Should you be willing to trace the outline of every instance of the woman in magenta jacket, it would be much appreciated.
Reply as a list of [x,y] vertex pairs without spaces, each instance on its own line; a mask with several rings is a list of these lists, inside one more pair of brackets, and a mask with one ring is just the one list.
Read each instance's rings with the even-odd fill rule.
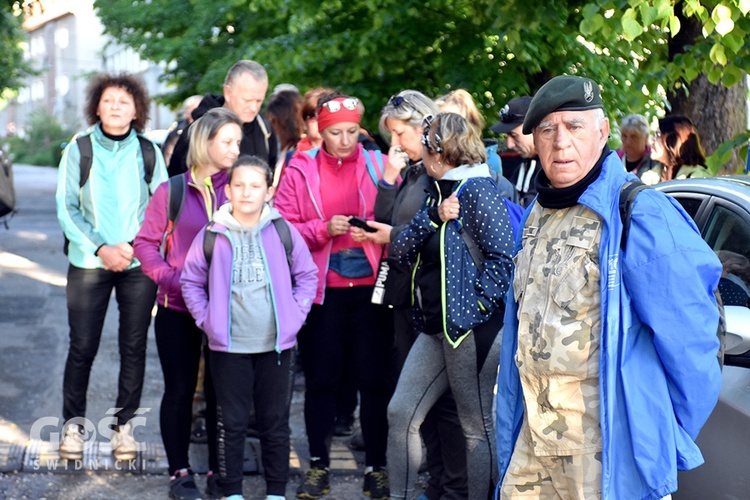
[[[227,182],[227,172],[239,155],[239,144],[242,138],[242,124],[237,116],[225,108],[214,108],[197,120],[190,129],[189,170],[174,178],[184,183],[184,199],[179,215],[170,231],[169,222],[169,183],[165,182],[157,188],[146,210],[144,222],[134,242],[134,251],[144,271],[158,286],[158,309],[154,324],[156,342],[164,377],[164,391],[160,411],[160,426],[170,471],[170,492],[177,498],[191,498],[200,494],[195,484],[188,457],[191,429],[192,405],[203,341],[203,333],[196,325],[184,302],[180,288],[180,277],[187,252],[194,238],[226,200],[224,187]],[[209,470],[214,471],[217,467],[215,440],[215,405],[208,369],[204,383],[207,405],[206,412],[209,452]],[[209,497],[221,494],[216,483],[218,476],[209,472]]]
[[297,228],[307,243],[318,269],[317,294],[305,328],[298,336],[306,382],[305,417],[311,460],[310,468],[296,493],[299,498],[317,498],[329,490],[329,442],[334,428],[337,390],[343,373],[354,373],[360,396],[360,419],[365,443],[366,461],[364,492],[372,499],[389,497],[385,452],[387,436],[387,406],[390,394],[388,382],[390,353],[392,342],[390,322],[383,309],[370,302],[383,246],[365,240],[362,230],[348,224],[352,216],[373,221],[378,181],[381,177],[377,155],[363,149],[358,142],[360,116],[358,99],[334,94],[322,97],[318,103],[317,120],[323,143],[320,149],[297,153],[290,161],[277,192],[275,206],[283,216]]

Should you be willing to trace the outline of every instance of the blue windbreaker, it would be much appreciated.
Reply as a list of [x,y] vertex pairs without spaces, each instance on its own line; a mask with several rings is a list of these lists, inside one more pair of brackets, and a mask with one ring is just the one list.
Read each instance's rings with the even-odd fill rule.
[[[599,381],[601,402],[600,417],[603,444],[602,457],[602,499],[659,499],[677,490],[677,471],[691,469],[703,463],[703,458],[694,440],[716,404],[721,386],[717,331],[719,316],[714,294],[721,272],[721,265],[714,253],[702,239],[694,223],[676,201],[653,189],[644,190],[636,197],[626,252],[620,252],[621,224],[618,204],[621,185],[636,177],[626,172],[613,151],[605,160],[601,174],[579,198],[579,202],[597,213],[603,221],[600,250],[602,326]],[[499,369],[496,425],[498,457],[501,481],[507,469],[520,428],[524,411],[519,375],[514,359],[518,332],[517,305],[510,280]],[[522,241],[516,241],[515,254],[522,247]]]

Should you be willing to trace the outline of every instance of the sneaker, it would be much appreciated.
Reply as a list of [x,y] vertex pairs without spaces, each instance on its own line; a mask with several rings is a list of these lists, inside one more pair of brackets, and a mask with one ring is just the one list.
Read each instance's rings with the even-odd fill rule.
[[349,436],[353,434],[354,430],[354,418],[351,414],[349,415],[341,415],[337,416],[334,428],[334,436]]
[[82,426],[78,424],[68,424],[65,428],[62,440],[58,449],[60,458],[72,460],[82,460],[84,447],[84,430]]
[[138,451],[138,446],[133,436],[131,424],[127,423],[117,427],[111,437],[111,446],[116,460],[131,460],[135,459]]
[[373,470],[365,474],[364,479],[363,493],[374,500],[388,500],[390,497],[389,482],[387,470],[383,467],[373,467]]
[[219,499],[223,498],[223,490],[220,483],[220,478],[219,474],[209,472],[207,476],[207,484],[205,492],[208,499]]
[[330,491],[330,473],[329,468],[313,464],[308,470],[305,475],[304,481],[299,486],[296,494],[297,498],[306,499],[315,499],[319,498]]
[[203,498],[195,483],[193,473],[186,469],[182,469],[170,478],[169,491],[169,497],[174,500],[200,500]]

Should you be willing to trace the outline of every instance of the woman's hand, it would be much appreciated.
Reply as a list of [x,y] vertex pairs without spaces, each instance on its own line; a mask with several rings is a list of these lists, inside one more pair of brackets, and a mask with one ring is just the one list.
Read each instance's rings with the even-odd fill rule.
[[408,164],[408,155],[398,146],[391,146],[388,155],[388,161],[386,165],[383,180],[392,185],[396,183],[401,172]]
[[327,226],[327,230],[330,235],[334,237],[344,234],[349,230],[350,226],[348,221],[350,217],[341,215],[334,215],[328,222]]
[[460,203],[455,191],[449,197],[442,202],[438,209],[438,214],[443,222],[450,220],[459,218],[460,207]]
[[97,255],[102,260],[105,270],[116,272],[122,272],[132,263],[133,255],[133,250],[131,244],[124,242],[122,242],[115,245],[104,245],[98,249]]
[[351,225],[350,232],[354,241],[358,242],[371,241],[377,244],[386,244],[390,243],[390,238],[392,226],[388,224],[381,223],[374,221],[367,221],[367,225],[378,230],[375,232],[367,232],[360,228],[352,226]]

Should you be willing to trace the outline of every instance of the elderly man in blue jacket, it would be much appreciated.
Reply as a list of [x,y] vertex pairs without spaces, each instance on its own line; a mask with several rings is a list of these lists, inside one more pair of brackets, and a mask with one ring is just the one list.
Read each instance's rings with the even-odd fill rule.
[[713,293],[721,274],[721,265],[687,214],[672,199],[650,188],[639,193],[635,200],[625,252],[620,249],[622,230],[618,202],[623,184],[636,178],[624,170],[616,154],[608,149],[609,123],[604,113],[598,85],[588,78],[561,76],[548,81],[534,97],[524,121],[523,134],[532,133],[543,170],[538,177],[536,199],[526,212],[522,237],[516,243],[515,271],[508,297],[498,380],[497,435],[501,498],[575,498],[660,499],[677,490],[677,471],[694,468],[704,461],[694,440],[717,402],[721,383],[717,329],[719,314]]

